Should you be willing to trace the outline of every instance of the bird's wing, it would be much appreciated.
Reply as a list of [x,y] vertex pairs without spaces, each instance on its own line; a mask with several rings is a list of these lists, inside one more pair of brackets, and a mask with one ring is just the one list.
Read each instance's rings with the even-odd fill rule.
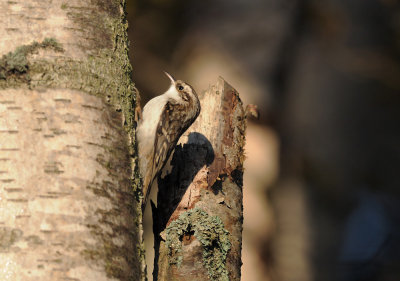
[[146,205],[149,194],[150,188],[154,180],[158,175],[173,151],[179,138],[187,129],[191,124],[192,121],[185,119],[185,109],[183,105],[167,102],[162,111],[156,131],[154,146],[154,155],[152,159],[153,161],[151,179],[144,195],[144,205]]

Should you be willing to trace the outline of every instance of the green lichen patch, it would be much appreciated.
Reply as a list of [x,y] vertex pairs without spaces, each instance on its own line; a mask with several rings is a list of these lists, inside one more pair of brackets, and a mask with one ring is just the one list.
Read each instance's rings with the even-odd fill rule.
[[231,246],[229,239],[229,232],[224,228],[224,224],[218,216],[211,216],[204,211],[198,208],[195,208],[184,213],[176,220],[170,223],[166,230],[166,245],[169,250],[170,264],[175,264],[179,267],[182,262],[182,237],[186,234],[194,233],[194,236],[199,240],[203,247],[203,263],[207,270],[211,280],[225,281],[229,280],[228,273],[226,266],[226,258]]
[[39,49],[45,49],[49,48],[55,50],[53,51],[61,52],[64,50],[59,43],[53,38],[46,38],[40,43],[36,41],[28,45],[24,45],[17,47],[14,51],[2,56],[0,60],[0,80],[8,79],[12,77],[17,78],[24,80],[29,80],[29,77],[26,75],[29,68],[29,62],[27,56],[35,52]]

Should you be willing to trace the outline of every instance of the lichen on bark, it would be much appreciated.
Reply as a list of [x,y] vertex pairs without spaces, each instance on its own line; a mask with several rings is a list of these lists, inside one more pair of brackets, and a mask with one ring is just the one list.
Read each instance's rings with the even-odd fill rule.
[[229,238],[229,233],[225,228],[223,223],[218,216],[212,216],[197,207],[181,214],[179,218],[170,223],[166,230],[166,245],[169,250],[170,260],[170,264],[175,264],[179,267],[182,262],[182,237],[186,234],[193,232],[193,235],[199,240],[203,247],[203,263],[208,271],[209,277],[213,280],[218,280],[222,281],[229,280],[228,273],[226,266],[226,260],[227,254],[230,249],[231,245]]
[[0,82],[0,87],[6,84],[7,80],[10,84],[10,79],[21,80],[26,82],[29,81],[29,76],[27,74],[29,67],[28,55],[33,53],[40,49],[52,49],[57,52],[63,52],[62,46],[58,43],[56,39],[52,38],[45,38],[41,43],[35,41],[30,44],[17,47],[14,51],[11,51],[5,55],[4,54],[0,60],[0,80],[4,80]]

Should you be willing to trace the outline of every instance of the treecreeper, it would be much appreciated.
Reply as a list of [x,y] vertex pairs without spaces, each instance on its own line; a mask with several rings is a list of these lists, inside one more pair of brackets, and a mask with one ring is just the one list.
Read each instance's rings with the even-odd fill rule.
[[201,109],[199,98],[193,87],[181,80],[175,80],[169,73],[165,73],[171,81],[171,85],[165,93],[152,99],[144,106],[141,119],[138,124],[137,133],[139,160],[139,167],[143,180],[143,196],[142,211],[145,208],[150,192],[151,187],[155,179],[161,172],[174,149],[180,137],[190,126],[195,121],[199,114]]

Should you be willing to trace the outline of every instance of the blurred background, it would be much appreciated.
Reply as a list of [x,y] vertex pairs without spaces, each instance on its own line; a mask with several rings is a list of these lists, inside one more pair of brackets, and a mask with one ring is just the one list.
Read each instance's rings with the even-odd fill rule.
[[[400,281],[400,4],[398,0],[205,0],[128,0],[127,4],[134,80],[142,98],[142,106],[151,98],[164,92],[169,85],[169,80],[163,75],[164,70],[187,82],[200,92],[215,82],[219,75],[238,90],[245,105],[257,104],[262,118],[248,123],[244,185],[244,213],[242,281],[346,281],[359,280]],[[152,270],[152,237],[145,237],[150,276]],[[147,209],[146,233],[151,233],[151,216]]]

